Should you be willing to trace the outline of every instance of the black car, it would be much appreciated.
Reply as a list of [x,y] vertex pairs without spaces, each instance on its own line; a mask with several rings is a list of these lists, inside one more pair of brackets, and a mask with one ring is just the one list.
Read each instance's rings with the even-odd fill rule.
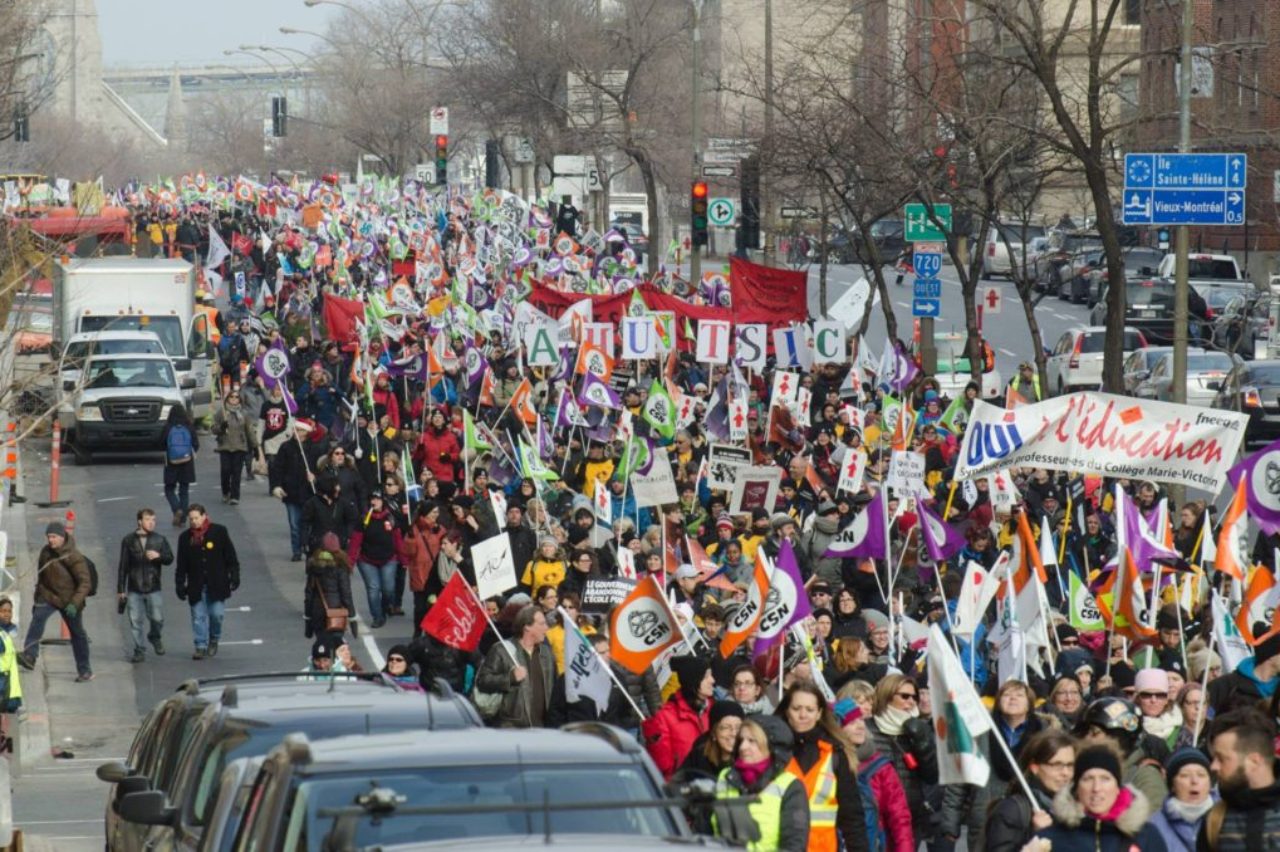
[[[902,219],[879,219],[870,226],[869,233],[871,241],[875,246],[878,259],[881,264],[892,264],[905,249],[905,225]],[[864,240],[855,238],[854,243],[858,261],[865,264],[872,262],[868,248]]]
[[142,844],[134,848],[163,848],[193,850],[199,847],[205,824],[214,811],[216,794],[225,766],[240,758],[265,754],[291,732],[301,732],[316,738],[337,737],[355,732],[408,734],[436,730],[457,730],[482,727],[482,721],[472,704],[438,679],[429,693],[404,689],[378,676],[299,679],[295,672],[293,681],[280,683],[273,689],[259,689],[234,683],[226,685],[217,702],[208,704],[187,734],[177,769],[168,788],[129,793],[118,804],[121,819],[150,827]]
[[1217,409],[1239,411],[1249,415],[1245,439],[1246,447],[1270,442],[1280,436],[1280,360],[1255,360],[1238,365],[1224,378],[1211,407]]
[[297,734],[290,735],[265,758],[251,790],[234,845],[234,850],[281,849],[315,852],[332,848],[384,848],[396,844],[470,840],[469,848],[480,849],[517,837],[534,836],[541,845],[554,836],[592,835],[599,838],[597,849],[614,848],[610,838],[692,838],[682,811],[664,801],[663,780],[644,750],[625,732],[600,723],[577,723],[560,730],[485,731],[483,738],[436,732],[407,737],[389,734],[349,736],[320,741]]
[[[1151,345],[1172,344],[1174,329],[1174,284],[1164,279],[1144,278],[1127,280],[1125,284],[1125,325],[1137,328]],[[1107,311],[1106,290],[1094,304],[1091,313],[1091,322],[1095,325],[1105,325]],[[1198,340],[1197,336],[1193,341],[1193,346]]]

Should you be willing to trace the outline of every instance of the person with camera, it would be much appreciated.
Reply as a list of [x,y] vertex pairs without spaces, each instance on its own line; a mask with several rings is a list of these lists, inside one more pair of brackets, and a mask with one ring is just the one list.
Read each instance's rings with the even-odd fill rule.
[[222,502],[238,505],[240,498],[241,474],[246,456],[250,452],[256,452],[258,445],[256,431],[242,406],[242,398],[239,388],[232,388],[225,397],[222,405],[215,411],[212,428],[216,441],[215,449],[220,459],[220,477]]

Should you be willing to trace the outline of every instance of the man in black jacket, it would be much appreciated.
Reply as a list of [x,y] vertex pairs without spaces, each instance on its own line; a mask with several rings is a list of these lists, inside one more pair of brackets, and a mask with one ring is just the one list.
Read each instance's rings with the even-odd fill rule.
[[326,474],[316,481],[316,492],[303,506],[302,519],[303,541],[309,553],[320,547],[321,540],[327,532],[333,532],[338,538],[342,546],[346,548],[357,518],[349,502],[341,498],[341,485],[335,477]]
[[240,567],[234,545],[226,527],[211,522],[203,505],[193,503],[188,510],[189,527],[179,536],[175,582],[177,596],[190,605],[195,650],[192,659],[199,660],[216,655],[221,634],[225,602],[240,585]]
[[134,647],[129,659],[130,663],[141,663],[145,658],[144,637],[149,641],[157,655],[164,655],[165,651],[162,642],[163,615],[161,581],[161,567],[174,563],[174,555],[166,538],[156,532],[156,514],[151,508],[144,508],[137,512],[137,528],[122,540],[119,560],[117,590],[119,601],[125,605],[133,637]]
[[303,508],[314,493],[315,476],[301,444],[315,427],[308,419],[294,420],[294,439],[284,441],[277,452],[269,471],[269,482],[272,495],[283,502],[287,512],[292,553],[291,562],[301,562],[304,541]]

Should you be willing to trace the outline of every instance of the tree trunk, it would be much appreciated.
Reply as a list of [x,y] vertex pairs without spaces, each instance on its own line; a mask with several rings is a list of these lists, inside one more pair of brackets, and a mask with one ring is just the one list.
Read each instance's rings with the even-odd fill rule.
[[1125,269],[1113,211],[1107,189],[1108,181],[1104,169],[1086,163],[1086,171],[1095,208],[1096,226],[1102,240],[1107,262],[1108,281],[1119,286],[1107,286],[1106,334],[1104,344],[1103,389],[1109,393],[1124,394],[1123,363],[1125,357],[1124,336],[1126,305],[1124,281]]
[[662,242],[658,206],[658,194],[656,177],[652,163],[647,156],[634,151],[628,152],[640,171],[646,194],[649,224],[649,256],[647,273],[649,277],[653,276],[659,267]]

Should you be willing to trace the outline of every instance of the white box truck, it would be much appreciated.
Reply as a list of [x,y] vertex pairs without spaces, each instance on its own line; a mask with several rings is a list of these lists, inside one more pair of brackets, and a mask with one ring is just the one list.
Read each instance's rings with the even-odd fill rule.
[[57,264],[53,292],[53,331],[56,353],[78,333],[106,331],[150,331],[159,338],[182,385],[191,386],[189,401],[194,419],[210,414],[212,403],[210,366],[213,355],[206,315],[195,310],[196,283],[193,265],[181,259],[114,257],[73,258]]

